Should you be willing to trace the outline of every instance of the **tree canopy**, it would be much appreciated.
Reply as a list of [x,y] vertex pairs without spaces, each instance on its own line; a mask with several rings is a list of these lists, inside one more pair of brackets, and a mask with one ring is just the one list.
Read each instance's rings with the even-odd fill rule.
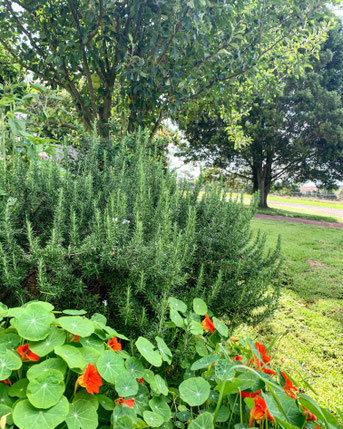
[[70,93],[85,125],[89,130],[97,120],[100,134],[106,135],[108,121],[112,114],[113,98],[118,105],[128,109],[128,130],[139,124],[147,125],[154,130],[165,116],[171,115],[186,103],[198,99],[209,98],[214,102],[220,94],[244,94],[261,80],[270,79],[270,84],[278,84],[281,75],[300,60],[318,42],[326,28],[325,21],[316,20],[327,3],[323,0],[238,0],[230,3],[224,0],[28,0],[0,0],[0,42],[6,51],[35,76],[55,87],[62,87]]
[[294,183],[300,183],[310,179],[320,186],[333,187],[336,181],[342,178],[343,172],[343,110],[342,106],[343,70],[343,30],[341,24],[329,32],[329,37],[322,47],[318,57],[314,56],[301,79],[294,76],[288,77],[282,96],[271,99],[261,94],[255,99],[249,114],[242,119],[240,124],[244,133],[250,140],[250,144],[238,145],[227,135],[228,123],[218,114],[209,115],[205,108],[200,115],[183,124],[188,143],[182,150],[189,160],[201,159],[211,166],[217,167],[222,171],[252,181],[254,191],[260,190],[260,206],[266,206],[268,193],[272,184],[279,180],[286,178]]

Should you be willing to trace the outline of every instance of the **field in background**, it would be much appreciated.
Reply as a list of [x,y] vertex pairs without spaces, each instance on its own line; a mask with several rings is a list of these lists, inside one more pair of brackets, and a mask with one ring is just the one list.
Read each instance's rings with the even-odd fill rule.
[[316,398],[319,402],[332,408],[338,407],[342,408],[343,400],[343,262],[342,254],[343,244],[343,231],[334,229],[274,220],[254,219],[253,224],[254,231],[260,230],[268,234],[268,245],[274,245],[280,232],[282,239],[282,252],[284,259],[284,265],[280,275],[283,286],[279,309],[271,320],[267,321],[256,328],[243,327],[239,333],[262,339],[267,345],[279,333],[287,333],[277,344],[272,355],[277,365],[281,364],[286,371],[290,370],[297,380],[303,380],[302,386],[306,387],[306,382],[310,383],[317,394]]
[[322,215],[310,210],[287,207],[287,209],[276,207],[272,207],[264,209],[258,209],[257,213],[265,214],[273,216],[277,215],[280,216],[284,216],[294,218],[300,218],[319,221],[326,222],[343,222],[343,218],[327,215]]

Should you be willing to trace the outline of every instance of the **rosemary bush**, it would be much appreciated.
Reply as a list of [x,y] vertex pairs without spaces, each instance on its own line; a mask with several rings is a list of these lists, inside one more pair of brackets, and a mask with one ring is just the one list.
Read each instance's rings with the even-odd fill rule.
[[106,312],[106,316],[125,333],[163,334],[169,295],[180,297],[188,302],[197,295],[203,297],[219,316],[226,316],[232,328],[241,322],[256,324],[271,313],[276,303],[279,292],[277,277],[279,261],[279,246],[270,252],[265,250],[265,236],[252,237],[249,224],[256,207],[256,200],[247,208],[239,201],[227,197],[226,191],[220,186],[209,186],[203,189],[201,178],[194,186],[177,182],[176,175],[168,170],[144,132],[140,132],[105,147],[93,139],[85,151],[73,157],[66,153],[61,161],[36,159],[27,164],[18,153],[8,170],[0,169],[0,300],[10,305],[16,305],[34,299],[50,301],[58,308],[73,307]]

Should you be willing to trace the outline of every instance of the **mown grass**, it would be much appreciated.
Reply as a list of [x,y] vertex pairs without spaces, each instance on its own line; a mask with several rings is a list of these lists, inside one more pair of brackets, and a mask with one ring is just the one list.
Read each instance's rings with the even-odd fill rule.
[[[319,402],[334,410],[338,407],[343,408],[343,260],[342,256],[343,240],[343,231],[339,230],[282,221],[255,219],[252,224],[255,231],[260,230],[268,233],[268,245],[274,245],[280,233],[282,238],[282,252],[284,259],[284,265],[280,275],[283,287],[279,308],[274,317],[256,328],[242,327],[239,333],[262,339],[268,345],[277,334],[285,333],[272,352],[274,362],[285,370],[293,374],[305,391],[314,395]],[[317,394],[312,393],[306,383],[310,384]]]
[[270,215],[274,216],[276,215],[289,217],[296,218],[300,218],[319,221],[330,222],[343,222],[343,218],[331,216],[320,215],[316,212],[295,208],[287,207],[287,209],[279,208],[271,207],[273,208],[258,209],[258,213]]

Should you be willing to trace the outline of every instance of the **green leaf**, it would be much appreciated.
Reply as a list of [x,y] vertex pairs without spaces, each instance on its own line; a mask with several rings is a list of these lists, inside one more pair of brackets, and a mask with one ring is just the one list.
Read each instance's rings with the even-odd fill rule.
[[168,394],[168,387],[164,379],[158,374],[154,376],[156,377],[155,378],[156,386],[157,391],[165,396],[169,395]]
[[32,425],[34,421],[34,427],[38,429],[53,429],[55,428],[64,421],[69,411],[69,404],[67,399],[63,396],[56,405],[46,410],[38,409],[30,404],[29,400],[23,400],[17,403],[13,412],[13,419],[16,426],[20,429],[33,429]]
[[86,363],[80,351],[76,346],[70,345],[64,345],[56,347],[55,348],[55,353],[56,355],[61,357],[67,364],[69,368],[78,368],[83,369],[86,365]]
[[22,362],[19,356],[15,353],[10,350],[6,350],[5,352],[1,352],[0,355],[0,380],[4,380],[10,377],[12,370],[14,370],[18,369],[22,366]]
[[134,396],[138,391],[138,383],[135,378],[132,377],[129,372],[124,370],[117,376],[115,384],[115,388],[118,393],[118,395],[123,397]]
[[186,380],[185,380],[180,384],[179,388],[181,399],[183,400],[191,406],[199,406],[203,404],[208,398],[210,394],[210,386],[207,381],[200,377],[192,377]]
[[178,299],[173,297],[170,297],[168,300],[168,304],[170,308],[180,312],[185,313],[187,310],[187,306],[185,303]]
[[225,406],[221,406],[218,413],[217,417],[216,422],[220,423],[221,422],[225,422],[229,419],[231,412],[230,408],[229,408]]
[[279,392],[274,392],[278,400],[278,403],[271,393],[263,393],[262,395],[265,400],[270,413],[273,417],[278,418],[298,427],[302,427],[305,421],[305,418],[299,410],[299,408],[295,401],[285,393]]
[[115,428],[118,429],[131,429],[134,427],[130,417],[126,416],[119,417],[115,424]]
[[116,406],[113,412],[113,420],[114,424],[113,427],[116,428],[117,421],[124,416],[128,417],[131,421],[133,424],[137,424],[137,415],[134,409],[127,407],[124,403],[121,407],[121,405]]
[[193,309],[195,313],[201,316],[205,316],[208,312],[207,304],[201,299],[199,298],[195,298],[193,301]]
[[122,372],[125,371],[124,364],[124,360],[120,357],[112,350],[108,350],[103,352],[97,362],[96,366],[99,373],[102,378],[106,381],[112,384],[115,384],[117,376]]
[[203,334],[203,327],[201,323],[194,320],[191,320],[190,323],[190,332],[194,335],[198,336]]
[[99,313],[94,313],[91,318],[91,319],[93,322],[97,322],[105,326],[107,322],[107,320],[105,316]]
[[80,337],[80,344],[84,345],[82,346],[93,348],[100,352],[103,352],[105,348],[104,341],[94,334],[92,334],[92,335],[85,338]]
[[38,376],[31,381],[29,383],[27,387],[27,396],[30,402],[34,407],[46,409],[56,405],[61,398],[64,392],[65,388],[64,382],[64,378],[63,374],[59,371],[55,369],[50,369],[49,371]]
[[79,400],[70,404],[69,414],[67,415],[66,422],[69,429],[96,429],[98,426],[98,416],[97,412],[95,408],[89,406],[89,401],[85,400]]
[[95,410],[98,410],[99,406],[98,395],[96,395],[88,393],[85,389],[80,389],[76,394],[72,402],[74,403],[80,400],[86,400],[88,404],[93,406]]
[[141,361],[134,357],[130,357],[130,358],[126,360],[125,365],[127,369],[134,378],[138,379],[144,376],[144,367]]
[[88,319],[78,316],[69,316],[64,317],[60,317],[57,322],[67,331],[73,334],[73,335],[77,335],[81,337],[89,337],[94,331],[94,324]]
[[22,314],[18,317],[16,327],[19,335],[23,338],[27,339],[31,341],[39,341],[45,339],[48,335],[50,331],[50,325],[54,319],[53,314],[49,311],[42,305],[39,303],[31,303],[25,310]]
[[184,325],[184,320],[182,317],[179,313],[179,312],[172,308],[170,310],[170,318],[174,324],[178,327],[182,328]]
[[8,392],[9,396],[13,397],[17,397],[21,399],[25,398],[26,396],[26,391],[29,380],[26,378],[24,378],[19,380],[12,385],[10,387]]
[[297,398],[299,403],[302,405],[312,413],[318,418],[327,424],[329,424],[328,423],[320,407],[319,406],[313,399],[306,395],[303,394]]
[[12,408],[9,406],[4,404],[0,404],[0,426],[2,422],[1,419],[3,416],[7,416],[5,422],[7,426],[5,427],[8,427],[13,424],[12,412]]
[[51,326],[50,330],[47,337],[44,340],[36,342],[30,342],[29,345],[30,350],[40,356],[45,356],[53,351],[55,347],[63,345],[65,341],[66,337],[66,333],[61,329],[55,326]]
[[2,349],[3,347],[7,349],[14,349],[18,347],[20,342],[20,337],[16,334],[11,333],[8,333],[0,335],[0,348]]
[[220,356],[216,354],[212,354],[205,356],[196,361],[192,364],[191,369],[193,371],[205,368],[207,368],[215,362],[220,358]]
[[161,337],[157,336],[155,338],[157,345],[162,357],[162,359],[170,364],[172,360],[172,353],[171,351],[165,342]]
[[149,402],[149,404],[153,412],[160,414],[163,418],[165,422],[168,422],[171,418],[171,410],[167,402],[164,398],[160,397],[153,397]]
[[215,367],[215,374],[218,379],[223,380],[228,380],[234,377],[235,373],[234,365],[230,362],[225,359],[221,359],[216,362]]
[[143,337],[139,337],[135,344],[137,348],[143,357],[152,365],[158,367],[162,365],[162,359],[160,354],[156,349],[155,351],[155,347],[150,341]]
[[196,351],[199,355],[203,357],[208,355],[208,352],[205,341],[201,338],[199,338],[196,343],[195,348],[196,346]]
[[97,394],[96,397],[100,404],[104,409],[108,411],[112,411],[114,408],[114,403],[113,399],[110,398],[105,395],[101,394]]
[[216,329],[219,333],[221,335],[224,337],[228,337],[229,333],[228,327],[225,324],[225,323],[215,317],[213,317],[213,322]]
[[84,310],[68,309],[64,310],[63,309],[62,313],[72,316],[78,316],[85,315],[87,312]]
[[160,427],[164,422],[164,420],[162,416],[161,415],[154,412],[148,411],[144,411],[143,413],[143,417],[146,423],[151,427]]
[[10,387],[2,383],[0,383],[0,403],[11,407],[14,401],[9,395],[10,391]]
[[213,423],[213,416],[209,412],[205,412],[199,416],[188,425],[188,429],[212,429],[214,428]]
[[80,350],[83,357],[86,362],[86,364],[90,363],[94,365],[96,365],[96,363],[98,359],[100,356],[100,352],[93,348],[87,347],[82,347]]
[[66,370],[67,366],[63,359],[57,358],[51,358],[45,360],[40,363],[32,365],[27,372],[26,376],[27,376],[28,380],[30,381],[36,378],[40,375],[44,373],[47,373],[52,369],[60,371],[63,376],[65,375]]

